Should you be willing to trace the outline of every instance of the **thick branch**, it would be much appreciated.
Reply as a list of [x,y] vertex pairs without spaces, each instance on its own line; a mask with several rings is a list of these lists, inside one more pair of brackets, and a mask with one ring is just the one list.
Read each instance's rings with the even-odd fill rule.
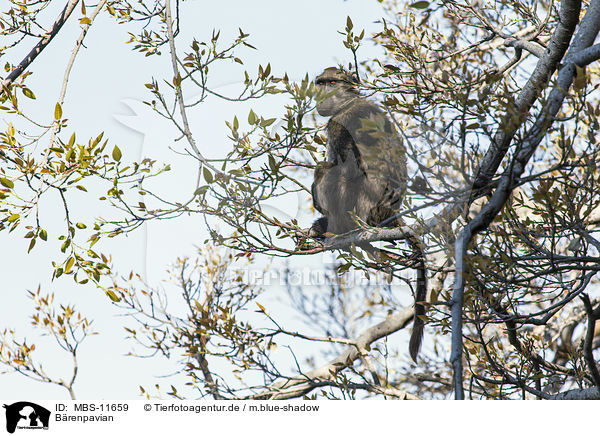
[[545,48],[541,45],[537,43],[530,41],[514,39],[508,39],[503,43],[507,46],[512,47],[516,49],[523,50],[523,49],[535,55],[536,57],[541,58],[545,52]]
[[[307,243],[298,251],[293,254],[315,254],[321,252],[347,248],[353,245],[359,245],[363,243],[382,241],[387,241],[406,240],[415,235],[437,234],[454,221],[459,215],[468,197],[464,195],[458,199],[458,201],[447,206],[439,213],[421,223],[416,223],[410,226],[392,227],[367,227],[354,230],[344,234],[329,238],[322,242]],[[308,234],[308,228],[305,235],[298,235],[305,238]]]
[[600,44],[596,44],[581,51],[573,56],[572,62],[578,66],[582,67],[591,63],[599,59],[600,59]]
[[559,393],[551,397],[550,399],[555,400],[600,400],[600,389],[595,387],[591,388],[585,389],[577,389]]
[[583,293],[582,298],[586,312],[588,321],[583,350],[584,354],[584,358],[596,387],[600,389],[600,373],[594,358],[592,345],[595,334],[595,328],[596,322],[600,317],[600,305],[594,311],[589,297]]

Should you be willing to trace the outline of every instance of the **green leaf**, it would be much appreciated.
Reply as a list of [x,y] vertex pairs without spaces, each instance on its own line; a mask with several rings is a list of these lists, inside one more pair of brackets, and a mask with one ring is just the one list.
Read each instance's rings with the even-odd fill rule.
[[19,219],[20,215],[18,214],[14,214],[12,215],[8,218],[8,222],[14,222]]
[[113,302],[119,302],[120,300],[120,298],[111,290],[106,290],[106,293]]
[[176,87],[180,87],[182,80],[182,78],[179,72],[177,76],[173,78],[173,83]]
[[0,177],[0,184],[10,189],[14,188],[14,182],[6,178]]
[[362,253],[353,245],[352,244],[349,248],[353,255],[359,259],[363,259],[364,257]]
[[26,88],[22,88],[22,91],[25,96],[31,99],[36,99],[35,95],[34,94],[30,89]]
[[200,187],[195,190],[194,195],[197,196],[204,194],[208,189],[209,187],[205,185]]
[[97,235],[91,236],[89,242],[90,240],[90,247],[91,247],[97,243],[100,239],[100,237],[96,234]]
[[204,179],[205,179],[208,184],[212,183],[214,179],[212,174],[208,168],[204,167],[203,170]]
[[68,274],[69,273],[70,273],[75,261],[75,259],[74,257],[70,257],[66,264],[65,269],[64,267],[64,272]]
[[340,274],[347,272],[350,268],[352,264],[350,263],[345,263],[347,264],[338,265],[340,266],[336,267],[336,271]]
[[271,170],[274,174],[277,173],[278,168],[276,163],[275,160],[272,155],[269,155],[268,157],[269,165],[271,169]]
[[98,145],[101,140],[103,136],[104,132],[101,132],[95,139],[92,143],[91,146],[94,147]]
[[47,231],[43,229],[41,230],[39,235],[42,240],[47,241]]
[[430,2],[426,1],[418,1],[410,5],[408,6],[415,9],[425,9],[430,6]]
[[584,67],[581,67],[577,65],[575,65],[576,71],[575,77],[573,82],[573,86],[575,90],[581,90],[585,88],[587,80],[586,79],[586,71]]
[[84,229],[88,227],[83,223],[79,222],[77,224],[76,222],[76,227],[80,229]]
[[70,239],[66,239],[61,246],[60,251],[61,249],[61,252],[65,253],[66,249],[70,246],[71,241]]
[[28,253],[34,248],[36,241],[36,240],[34,237],[30,242],[28,249]]
[[256,122],[256,115],[253,111],[252,109],[251,109],[248,116],[248,123],[252,125],[253,124]]
[[54,116],[55,116],[55,120],[60,120],[62,116],[62,109],[61,104],[57,102],[55,107],[55,111]]
[[347,17],[346,29],[348,30],[351,30],[353,27],[353,23],[350,17],[348,16]]
[[114,150],[113,148],[112,156],[115,161],[120,161],[122,154],[119,148],[115,145]]

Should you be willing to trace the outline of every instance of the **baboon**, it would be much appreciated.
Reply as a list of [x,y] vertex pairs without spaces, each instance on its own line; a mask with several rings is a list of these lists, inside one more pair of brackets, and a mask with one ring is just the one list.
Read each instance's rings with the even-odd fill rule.
[[[406,191],[407,177],[406,151],[391,121],[377,104],[362,97],[357,90],[357,79],[336,67],[327,68],[315,81],[316,85],[326,92],[326,96],[317,106],[318,113],[322,116],[330,117],[326,127],[327,143],[327,160],[316,165],[312,193],[314,208],[324,215],[313,223],[309,235],[317,239],[324,239],[327,233],[342,234],[357,228],[360,221],[372,226],[395,226],[400,224],[396,217]],[[414,234],[405,236],[415,255],[417,275],[415,314],[409,348],[410,355],[415,362],[421,345],[424,323],[422,316],[426,313],[421,303],[426,299],[426,282],[424,257],[420,242]],[[368,243],[364,248],[372,252],[376,250]]]

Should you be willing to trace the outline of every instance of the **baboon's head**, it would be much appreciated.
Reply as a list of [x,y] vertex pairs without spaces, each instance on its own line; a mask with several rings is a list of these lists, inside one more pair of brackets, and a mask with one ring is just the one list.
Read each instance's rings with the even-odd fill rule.
[[355,77],[350,74],[335,67],[329,67],[315,79],[315,84],[326,93],[325,97],[317,106],[318,113],[322,116],[332,116],[344,108],[348,102],[358,96],[356,88],[357,81]]

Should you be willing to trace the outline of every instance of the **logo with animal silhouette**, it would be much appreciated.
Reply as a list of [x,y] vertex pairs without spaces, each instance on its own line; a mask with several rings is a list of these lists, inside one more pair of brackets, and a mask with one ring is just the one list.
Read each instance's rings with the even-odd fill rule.
[[17,402],[10,405],[4,405],[6,417],[6,428],[9,433],[14,433],[16,429],[48,429],[51,412],[45,408],[34,403],[23,401],[21,402]]

